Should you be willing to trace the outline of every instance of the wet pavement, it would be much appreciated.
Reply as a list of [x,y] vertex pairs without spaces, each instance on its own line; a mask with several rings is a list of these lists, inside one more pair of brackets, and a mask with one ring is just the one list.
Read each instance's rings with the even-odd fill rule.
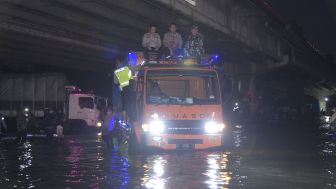
[[336,188],[336,142],[317,130],[295,125],[276,125],[272,124],[260,125],[245,124],[247,125],[236,125],[233,130],[234,143],[233,147],[225,150],[168,152],[147,153],[135,154],[119,153],[107,150],[96,134],[87,134],[67,136],[57,145],[48,145],[41,139],[36,139],[26,142],[24,146],[19,146],[12,140],[0,141],[0,188],[146,188],[171,188],[175,189],[194,188],[291,188]]

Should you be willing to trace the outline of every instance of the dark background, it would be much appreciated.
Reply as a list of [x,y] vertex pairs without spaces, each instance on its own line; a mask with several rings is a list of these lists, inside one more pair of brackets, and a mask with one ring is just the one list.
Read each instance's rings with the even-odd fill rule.
[[336,0],[268,0],[269,4],[274,10],[275,13],[286,23],[296,25],[301,31],[302,35],[314,45],[319,50],[321,54],[326,55],[330,54],[336,57],[336,35],[335,37],[336,29]]

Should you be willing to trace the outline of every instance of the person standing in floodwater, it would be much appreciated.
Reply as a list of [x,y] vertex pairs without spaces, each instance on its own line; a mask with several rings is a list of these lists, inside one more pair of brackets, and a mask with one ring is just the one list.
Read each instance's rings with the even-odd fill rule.
[[29,116],[28,111],[29,111],[26,107],[25,109],[19,112],[17,116],[17,138],[19,142],[19,144],[22,144],[26,142],[27,134],[27,128],[29,121]]

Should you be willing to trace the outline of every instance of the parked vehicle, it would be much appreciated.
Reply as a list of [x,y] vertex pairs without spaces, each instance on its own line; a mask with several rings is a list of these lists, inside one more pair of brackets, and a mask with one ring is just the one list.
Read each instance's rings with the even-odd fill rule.
[[73,125],[80,124],[92,127],[101,127],[102,112],[107,108],[107,98],[101,97],[94,94],[84,92],[78,87],[68,85],[68,82],[64,74],[56,73],[46,73],[42,74],[1,74],[0,79],[0,113],[4,116],[10,118],[15,118],[20,110],[24,108],[28,108],[32,118],[31,130],[38,131],[43,123],[44,109],[52,109],[63,115],[63,120],[66,125]]

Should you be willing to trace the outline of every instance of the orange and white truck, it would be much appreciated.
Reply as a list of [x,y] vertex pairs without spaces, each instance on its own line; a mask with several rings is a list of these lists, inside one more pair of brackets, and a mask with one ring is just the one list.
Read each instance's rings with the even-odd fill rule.
[[221,92],[218,71],[211,66],[198,64],[192,60],[181,60],[179,61],[162,61],[156,64],[144,64],[137,74],[136,89],[137,98],[136,103],[137,120],[134,124],[134,134],[137,144],[147,148],[154,148],[166,150],[185,149],[206,149],[220,147],[223,145],[225,130],[225,125],[223,115]]

